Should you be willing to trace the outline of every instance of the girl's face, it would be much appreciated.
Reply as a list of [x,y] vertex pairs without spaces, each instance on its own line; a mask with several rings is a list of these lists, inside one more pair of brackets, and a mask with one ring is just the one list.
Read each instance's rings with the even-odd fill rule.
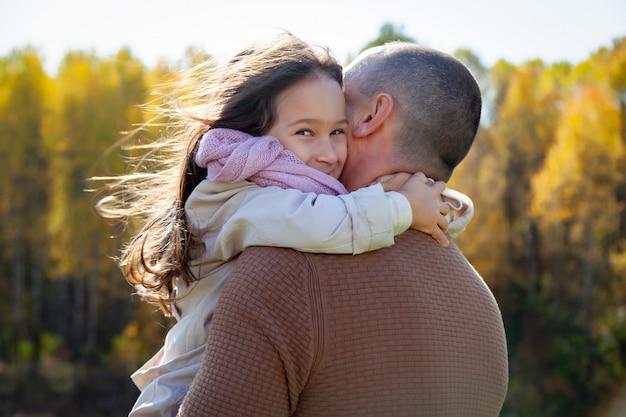
[[343,168],[347,154],[347,137],[348,123],[346,117],[343,91],[337,82],[325,76],[320,76],[305,79],[289,87],[276,96],[276,116],[273,125],[265,134],[276,137],[283,146],[297,156],[307,165],[332,176],[338,178]]

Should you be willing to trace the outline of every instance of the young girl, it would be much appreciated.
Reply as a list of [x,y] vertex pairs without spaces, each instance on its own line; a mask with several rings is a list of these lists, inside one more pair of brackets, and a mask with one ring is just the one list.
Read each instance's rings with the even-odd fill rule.
[[[411,227],[433,235],[444,245],[450,207],[465,210],[461,218],[450,222],[457,235],[472,216],[471,199],[446,189],[448,205],[441,200],[444,183],[428,184],[423,174],[416,174],[400,187],[399,192],[386,192],[380,183],[348,194],[338,179],[347,155],[346,135],[348,128],[345,114],[341,68],[326,50],[317,50],[286,33],[266,44],[253,45],[236,55],[224,66],[208,71],[206,65],[197,66],[181,81],[183,90],[191,92],[164,112],[170,119],[171,139],[154,145],[159,152],[170,147],[185,154],[165,153],[165,167],[150,173],[122,177],[117,184],[127,192],[103,200],[100,208],[104,215],[151,215],[142,230],[124,250],[120,263],[126,278],[146,300],[158,303],[167,314],[173,315],[179,320],[168,333],[163,348],[132,376],[142,392],[130,415],[174,415],[201,362],[211,319],[223,283],[234,267],[237,255],[245,248],[254,245],[293,247],[302,251],[355,254],[393,245],[393,237]],[[128,198],[128,186],[134,187],[129,207],[111,206],[111,202],[125,203],[114,197]],[[175,176],[176,160],[184,162]]]

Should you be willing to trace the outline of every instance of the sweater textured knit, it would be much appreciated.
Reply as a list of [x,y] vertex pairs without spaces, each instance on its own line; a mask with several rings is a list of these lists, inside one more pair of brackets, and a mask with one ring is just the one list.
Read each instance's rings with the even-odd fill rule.
[[325,416],[498,417],[507,391],[508,369],[506,341],[500,309],[487,285],[453,243],[444,249],[428,235],[410,230],[396,238],[395,246],[356,256],[314,254],[279,248],[255,247],[247,249],[240,257],[234,271],[225,284],[214,317],[203,362],[179,412],[180,416]]

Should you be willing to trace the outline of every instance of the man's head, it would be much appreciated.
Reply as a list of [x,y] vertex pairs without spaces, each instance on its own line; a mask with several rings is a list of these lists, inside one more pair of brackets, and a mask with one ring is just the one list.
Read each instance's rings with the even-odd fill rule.
[[381,175],[402,171],[407,172],[421,171],[433,179],[447,181],[453,170],[467,154],[473,142],[479,125],[481,109],[481,98],[479,86],[468,68],[456,58],[435,50],[404,42],[395,42],[367,50],[356,58],[344,71],[344,83],[348,118],[351,128],[348,157],[341,179],[350,191],[368,185]]

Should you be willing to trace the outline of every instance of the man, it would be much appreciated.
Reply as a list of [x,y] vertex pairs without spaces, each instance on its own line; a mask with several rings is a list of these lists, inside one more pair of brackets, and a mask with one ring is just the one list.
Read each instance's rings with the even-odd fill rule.
[[[507,390],[507,349],[500,311],[489,289],[453,243],[446,249],[424,233],[409,231],[398,237],[393,247],[357,256],[311,254],[276,248],[250,248],[241,255],[236,269],[225,285],[214,318],[204,362],[182,406],[179,415],[260,416],[402,416],[497,417]],[[350,191],[366,185],[388,173],[421,171],[433,179],[447,181],[472,144],[480,121],[480,90],[468,69],[453,57],[412,44],[396,43],[372,49],[358,57],[345,71],[345,95],[352,134],[342,181]]]

